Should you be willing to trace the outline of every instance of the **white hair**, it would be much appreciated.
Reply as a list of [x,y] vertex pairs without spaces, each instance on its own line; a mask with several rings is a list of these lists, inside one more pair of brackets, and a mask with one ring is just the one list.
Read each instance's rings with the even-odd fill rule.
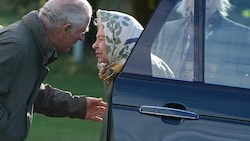
[[[232,7],[231,2],[230,4],[229,0],[214,0],[214,3],[215,1],[218,7],[218,11],[224,16],[228,16],[228,9],[229,11]],[[177,3],[176,8],[177,10],[176,11],[184,16],[184,17],[189,16],[190,12],[190,6],[189,8],[188,1],[190,0],[181,0],[181,1]]]
[[86,0],[49,0],[49,1],[45,3],[45,4],[39,11],[39,17],[45,16],[48,20],[47,26],[49,29],[56,28],[66,23],[70,23],[72,24],[72,28],[71,32],[75,32],[83,27],[88,25],[90,20],[91,20],[92,14],[92,8],[88,1]]

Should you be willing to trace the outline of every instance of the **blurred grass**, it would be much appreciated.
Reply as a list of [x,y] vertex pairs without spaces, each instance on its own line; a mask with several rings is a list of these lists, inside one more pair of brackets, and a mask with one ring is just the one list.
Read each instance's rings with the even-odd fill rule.
[[[59,59],[53,63],[49,67],[50,71],[45,80],[45,82],[50,84],[54,87],[70,91],[74,94],[84,94],[89,96],[100,97],[104,97],[102,82],[97,75],[96,62],[96,58],[92,57],[85,57],[83,62],[79,63],[74,63],[71,55],[59,54]],[[101,123],[90,121],[77,119],[63,118],[55,118],[47,117],[43,115],[34,113],[33,122],[31,128],[30,133],[26,141],[97,141],[99,138]]]

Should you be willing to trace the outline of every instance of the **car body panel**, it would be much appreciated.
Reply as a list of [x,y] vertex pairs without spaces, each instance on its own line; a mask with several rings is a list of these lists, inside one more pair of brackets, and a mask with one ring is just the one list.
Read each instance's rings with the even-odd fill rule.
[[[199,56],[204,56],[203,52],[204,47],[204,38],[198,33],[204,33],[201,28],[205,24],[198,19],[195,20],[197,25],[195,30],[197,34],[195,38],[195,50],[197,54],[195,64],[195,81],[187,81],[152,77],[152,73],[150,59],[150,51],[154,36],[162,25],[166,15],[167,17],[176,4],[178,0],[162,0],[139,40],[121,73],[115,82],[112,97],[112,108],[115,140],[118,141],[206,141],[250,141],[250,89],[241,87],[211,84],[204,83],[203,59]],[[195,1],[196,7],[204,7],[205,0]],[[195,15],[200,18],[205,13],[197,9]],[[179,117],[184,114],[183,118]],[[203,49],[199,49],[202,45]]]
[[[113,105],[114,127],[115,136],[116,140],[137,140],[135,141],[144,140],[186,140],[199,141],[202,139],[203,141],[218,140],[240,140],[245,141],[250,139],[250,134],[248,134],[250,130],[250,112],[247,111],[250,107],[249,101],[250,95],[244,90],[240,90],[236,91],[231,88],[216,88],[216,86],[207,86],[196,84],[176,84],[173,82],[157,82],[143,79],[141,80],[121,77],[116,84],[113,97]],[[189,111],[199,113],[199,120],[171,119],[172,118],[143,114],[138,111],[141,106],[156,106],[163,107],[168,104],[173,107],[176,106],[184,106]]]

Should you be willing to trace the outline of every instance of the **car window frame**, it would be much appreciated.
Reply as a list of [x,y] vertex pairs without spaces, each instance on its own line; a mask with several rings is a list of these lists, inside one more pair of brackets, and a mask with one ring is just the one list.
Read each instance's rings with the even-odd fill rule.
[[218,84],[205,83],[205,69],[204,71],[205,63],[205,51],[204,53],[205,47],[205,18],[206,0],[195,1],[194,4],[195,9],[194,10],[194,80],[190,81],[180,80],[168,78],[157,78],[152,76],[152,70],[150,52],[153,42],[156,39],[151,37],[154,35],[155,37],[160,30],[167,18],[171,13],[173,9],[177,4],[178,0],[160,0],[156,9],[153,13],[148,23],[133,50],[120,74],[120,75],[128,77],[132,77],[140,79],[146,79],[156,81],[161,81],[186,84],[190,83],[203,83],[206,85],[212,85],[222,87],[226,87],[241,88],[243,87],[229,86]]
[[[160,28],[163,24],[166,19],[166,18],[171,12],[171,11],[175,6],[178,0],[167,0],[169,1],[164,0],[160,0],[156,9],[152,15],[142,34],[139,39],[127,61],[121,73],[121,75],[126,74],[137,74],[149,76],[152,76],[151,63],[150,52],[152,43],[155,38],[150,38],[153,37],[149,35],[156,35],[157,32],[159,32]],[[135,61],[132,60],[137,60]],[[130,66],[128,67],[125,66]]]
[[[163,24],[166,19],[171,13],[172,9],[177,5],[178,0],[160,0],[157,7],[147,25],[142,33],[142,34],[134,48],[132,52],[136,52],[136,53],[132,53],[129,57],[127,63],[126,61],[125,66],[122,71],[122,74],[136,74],[152,76],[150,53],[151,46],[155,38],[150,38],[153,37],[149,35],[156,35],[156,34],[161,28]],[[201,0],[199,1],[195,1],[194,6],[195,4],[194,17],[194,41],[195,39],[194,46],[194,81],[197,82],[204,82],[204,40],[205,12],[205,0]],[[134,59],[135,57],[137,61],[129,61],[132,60],[136,60]],[[137,53],[138,52],[140,52],[140,55]],[[126,67],[127,65],[131,67]],[[139,47],[139,46],[143,46],[144,47]]]
[[204,82],[204,55],[205,37],[205,11],[206,7],[205,5],[206,1],[204,0],[194,1],[194,39],[194,81],[200,82]]

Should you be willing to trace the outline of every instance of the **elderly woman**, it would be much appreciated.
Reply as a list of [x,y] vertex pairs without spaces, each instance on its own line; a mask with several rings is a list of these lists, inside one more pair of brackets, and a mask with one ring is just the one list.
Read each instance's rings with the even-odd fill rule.
[[[108,105],[103,122],[101,133],[100,140],[104,141],[109,141],[114,140],[112,125],[112,114],[111,109],[111,93],[114,81],[121,70],[129,55],[135,44],[142,32],[143,28],[139,22],[131,16],[126,14],[115,11],[97,10],[97,17],[95,20],[95,24],[98,29],[96,36],[96,40],[92,47],[95,51],[96,56],[98,60],[97,66],[99,70],[99,78],[104,81],[104,88],[107,100]],[[109,124],[109,130],[107,129]]]
[[[104,81],[104,87],[108,105],[104,119],[102,129],[100,140],[106,140],[110,141],[114,140],[112,125],[112,121],[111,102],[111,94],[113,85],[115,80],[125,63],[143,30],[143,28],[137,20],[131,16],[127,14],[115,11],[100,10],[100,8],[97,12],[97,17],[95,20],[95,24],[98,29],[96,36],[96,40],[92,47],[95,51],[96,56],[98,60],[97,66],[99,70],[99,78]],[[152,70],[153,76],[158,77],[174,77],[173,74],[167,65],[159,58],[151,53]],[[107,129],[107,127],[108,126],[111,128]]]

